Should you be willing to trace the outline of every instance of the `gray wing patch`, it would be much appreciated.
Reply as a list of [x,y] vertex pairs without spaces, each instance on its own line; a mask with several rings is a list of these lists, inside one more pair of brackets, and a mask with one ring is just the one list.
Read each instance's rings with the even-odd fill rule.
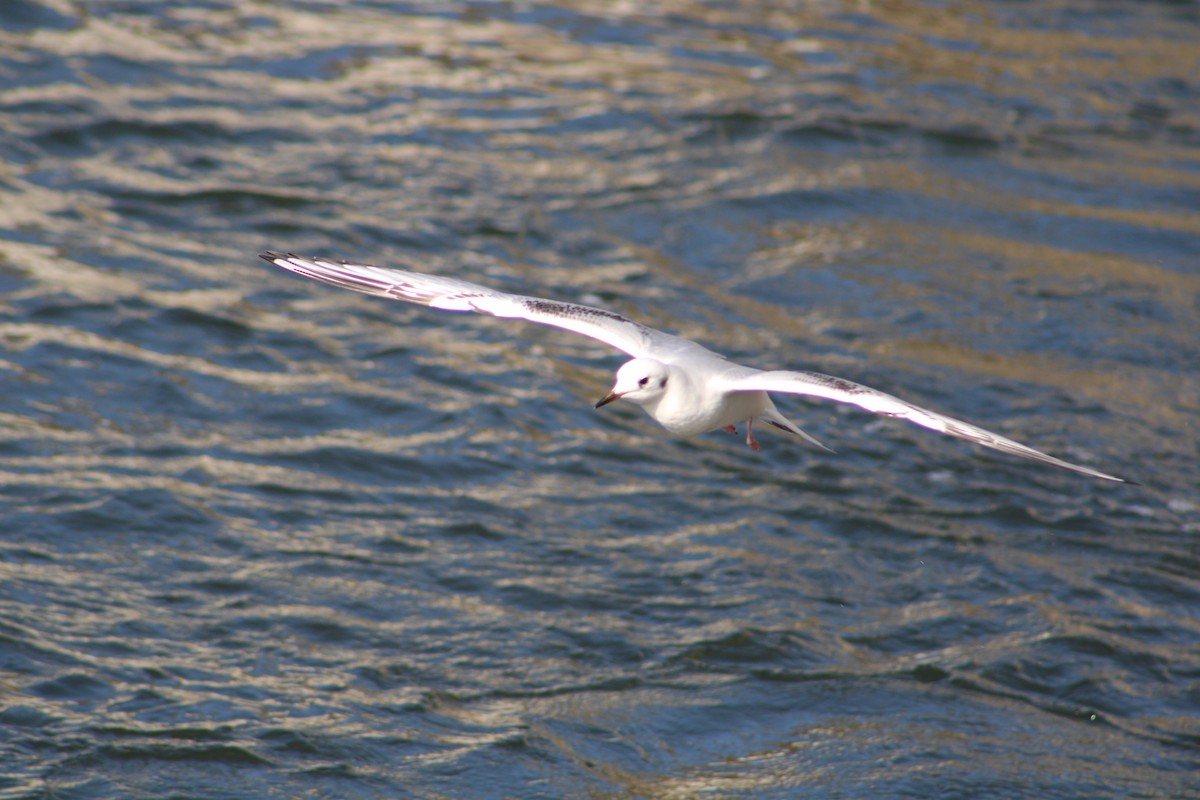
[[645,327],[617,313],[597,308],[538,298],[526,298],[523,305],[532,314],[561,317],[582,321],[599,322],[613,322],[633,326],[642,331],[648,331]]
[[803,371],[795,373],[808,379],[812,384],[825,387],[849,395],[878,394],[877,390],[872,389],[863,385],[844,379],[820,373]]
[[534,297],[520,297],[520,302],[527,319],[580,333],[605,342],[631,355],[638,356],[648,354],[655,342],[663,342],[675,338],[636,322],[618,313],[594,307]]

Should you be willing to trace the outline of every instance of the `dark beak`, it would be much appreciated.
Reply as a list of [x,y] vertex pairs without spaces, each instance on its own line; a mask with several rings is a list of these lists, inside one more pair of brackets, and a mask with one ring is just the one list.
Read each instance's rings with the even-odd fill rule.
[[622,396],[615,392],[611,392],[597,402],[594,407],[598,409],[599,408],[619,399]]

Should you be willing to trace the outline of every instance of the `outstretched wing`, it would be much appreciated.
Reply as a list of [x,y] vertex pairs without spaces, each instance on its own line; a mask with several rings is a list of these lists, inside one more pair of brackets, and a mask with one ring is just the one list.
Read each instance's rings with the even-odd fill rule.
[[1030,459],[1086,475],[1107,480],[1134,484],[1136,482],[1062,460],[972,424],[922,408],[880,391],[844,379],[813,372],[787,371],[765,371],[733,379],[725,388],[730,391],[758,391],[777,392],[820,397],[854,405],[878,414],[899,418],[936,431],[1010,454]]
[[347,289],[446,310],[478,312],[506,318],[517,318],[564,329],[599,340],[634,357],[651,356],[686,345],[700,346],[640,324],[611,311],[559,301],[505,293],[462,280],[377,266],[356,264],[268,251],[259,255],[263,259],[295,273]]

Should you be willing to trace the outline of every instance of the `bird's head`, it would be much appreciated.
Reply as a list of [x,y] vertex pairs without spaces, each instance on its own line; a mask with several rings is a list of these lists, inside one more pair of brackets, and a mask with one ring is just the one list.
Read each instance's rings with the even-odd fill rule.
[[625,399],[643,406],[656,404],[667,391],[670,374],[668,365],[656,360],[647,358],[637,358],[626,363],[618,370],[614,387],[606,396],[596,403],[596,409],[618,399]]

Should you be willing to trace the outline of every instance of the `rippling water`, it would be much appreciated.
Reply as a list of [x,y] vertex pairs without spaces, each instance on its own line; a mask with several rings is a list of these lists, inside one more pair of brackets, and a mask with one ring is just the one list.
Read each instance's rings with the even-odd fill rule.
[[[0,8],[0,421],[0,798],[1195,797],[1200,767],[1200,505],[1197,430],[1200,410],[1200,10],[1195,3],[384,3],[7,0]],[[294,278],[254,258],[268,247],[461,275],[505,289],[600,304],[704,341],[742,362],[830,371],[983,424],[1055,454],[1144,481],[1143,489],[1092,482],[829,404],[788,401],[785,410],[838,454],[766,436],[761,455],[723,434],[675,441],[633,408],[592,409],[621,359],[602,345],[554,330],[385,302]]]

